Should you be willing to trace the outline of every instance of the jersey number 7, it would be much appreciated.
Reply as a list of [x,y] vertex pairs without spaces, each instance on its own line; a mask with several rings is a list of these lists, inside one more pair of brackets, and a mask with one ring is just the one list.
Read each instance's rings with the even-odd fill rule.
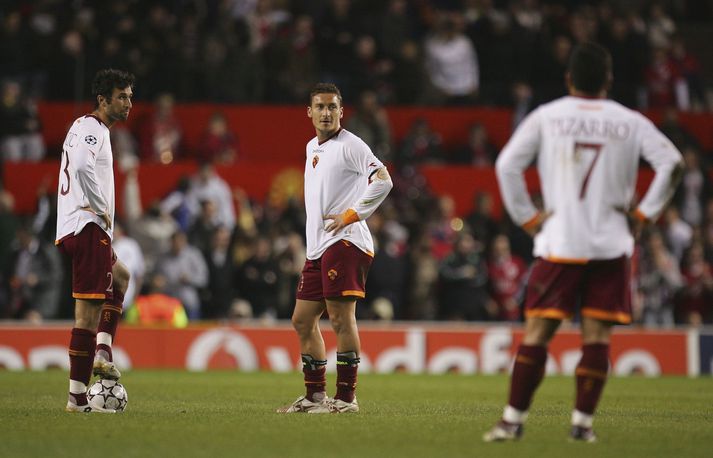
[[594,156],[585,176],[581,186],[580,194],[579,196],[580,200],[584,199],[586,192],[590,176],[594,167],[596,163],[599,158],[601,150],[604,145],[595,143],[585,143],[575,142],[574,149],[575,157],[579,158],[584,150],[588,150],[593,152]]

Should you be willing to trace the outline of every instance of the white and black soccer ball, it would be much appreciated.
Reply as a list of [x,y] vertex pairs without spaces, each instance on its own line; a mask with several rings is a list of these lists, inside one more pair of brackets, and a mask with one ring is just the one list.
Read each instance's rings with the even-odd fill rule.
[[100,408],[117,410],[119,412],[125,410],[128,402],[128,395],[123,385],[117,381],[106,379],[100,379],[90,387],[87,395],[89,404]]

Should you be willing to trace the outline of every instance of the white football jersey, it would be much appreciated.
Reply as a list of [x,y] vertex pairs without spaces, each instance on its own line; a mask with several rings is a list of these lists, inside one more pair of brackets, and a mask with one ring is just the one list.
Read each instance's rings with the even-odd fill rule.
[[324,230],[332,220],[323,220],[324,216],[330,214],[340,214],[353,207],[368,188],[370,175],[384,166],[361,139],[344,129],[340,129],[332,138],[320,143],[316,137],[307,144],[304,180],[304,188],[306,215],[307,259],[314,260],[320,258],[328,247],[341,239],[349,241],[367,254],[373,255],[374,247],[372,237],[365,221],[361,220],[347,226],[335,235]]
[[523,226],[538,213],[528,194],[522,173],[536,157],[545,211],[552,213],[534,239],[534,255],[557,262],[579,262],[594,259],[610,259],[633,254],[634,241],[629,229],[626,215],[635,192],[639,161],[641,155],[657,173],[638,209],[647,218],[656,219],[671,196],[670,178],[674,167],[682,161],[681,154],[667,138],[644,116],[610,100],[566,96],[542,106],[526,117],[498,157],[496,164],[497,177],[505,206],[515,223]]
[[75,120],[64,141],[59,174],[57,212],[57,221],[56,242],[71,234],[78,234],[88,223],[93,222],[103,229],[111,238],[113,234],[112,228],[108,228],[99,214],[108,214],[112,220],[112,227],[115,209],[113,158],[108,127],[93,115],[86,115]]

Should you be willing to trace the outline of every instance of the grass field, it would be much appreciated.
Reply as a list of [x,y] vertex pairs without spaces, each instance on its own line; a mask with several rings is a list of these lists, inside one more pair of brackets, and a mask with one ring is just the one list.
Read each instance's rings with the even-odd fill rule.
[[[112,415],[64,413],[67,373],[59,371],[37,372],[5,372],[0,372],[0,457],[304,457],[513,457],[603,456],[612,457],[713,457],[713,379],[674,378],[616,378],[609,381],[595,425],[600,441],[595,444],[570,443],[566,441],[574,382],[568,377],[548,377],[540,388],[522,441],[517,443],[483,444],[480,436],[499,418],[507,389],[506,376],[461,376],[361,375],[358,393],[362,412],[355,415],[280,415],[273,412],[276,407],[289,402],[301,393],[301,374],[219,372],[199,373],[160,371],[129,371],[122,379],[130,396],[126,413]],[[333,386],[334,375],[327,378]]]

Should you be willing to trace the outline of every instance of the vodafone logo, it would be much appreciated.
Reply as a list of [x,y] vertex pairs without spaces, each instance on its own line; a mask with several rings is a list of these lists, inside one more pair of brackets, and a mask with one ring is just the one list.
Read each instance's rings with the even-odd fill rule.
[[186,369],[194,371],[203,371],[208,369],[208,364],[212,356],[220,350],[224,351],[235,359],[238,367],[242,370],[251,371],[259,369],[259,363],[256,351],[251,341],[238,331],[220,328],[208,331],[202,334],[194,340],[187,353],[186,362]]

